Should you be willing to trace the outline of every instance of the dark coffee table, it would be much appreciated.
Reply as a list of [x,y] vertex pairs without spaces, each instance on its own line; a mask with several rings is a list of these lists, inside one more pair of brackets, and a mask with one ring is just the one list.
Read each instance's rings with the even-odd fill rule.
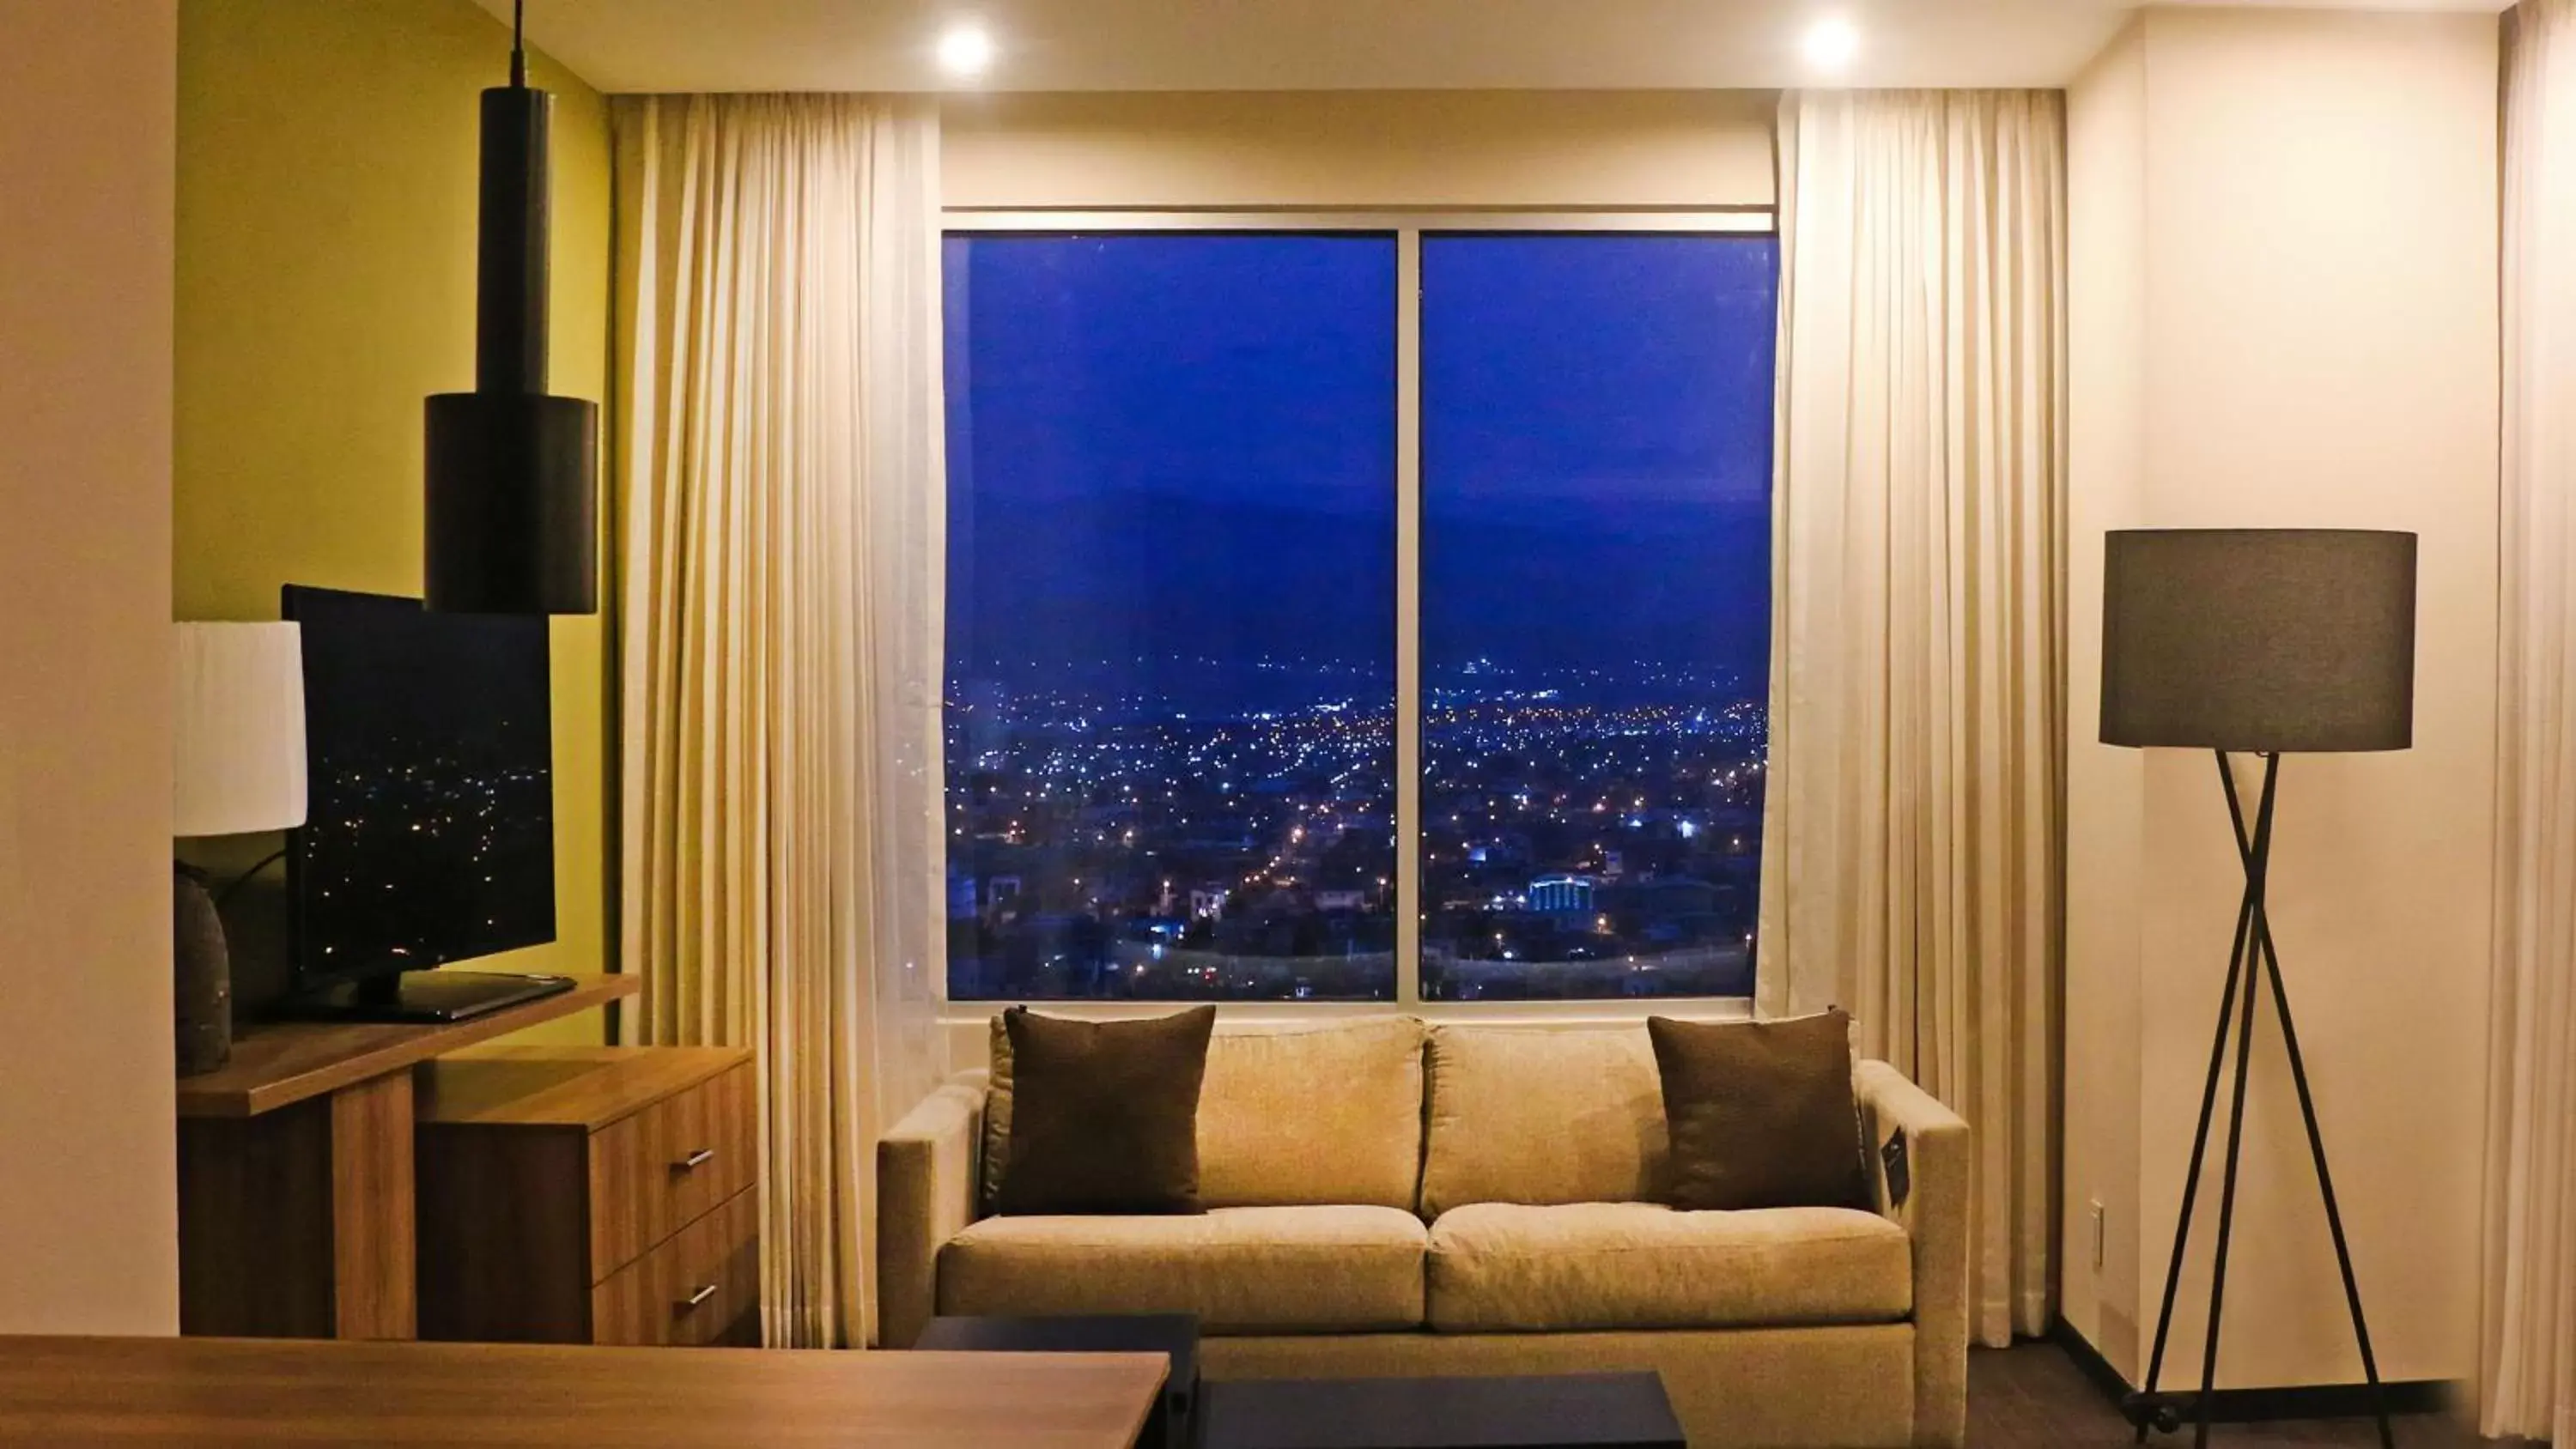
[[1139,1449],[1190,1449],[1199,1390],[1197,1361],[1198,1319],[1191,1314],[1015,1318],[954,1316],[934,1317],[914,1347],[919,1350],[1031,1352],[1158,1352],[1168,1355],[1170,1370],[1162,1397],[1137,1441]]
[[1206,1384],[1198,1404],[1205,1449],[1686,1449],[1685,1439],[1656,1373],[1635,1373],[1415,1379],[1253,1380]]

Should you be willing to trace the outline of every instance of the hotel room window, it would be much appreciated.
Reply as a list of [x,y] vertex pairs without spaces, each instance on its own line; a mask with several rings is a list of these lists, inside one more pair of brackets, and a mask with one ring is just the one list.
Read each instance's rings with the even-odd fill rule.
[[[1769,235],[1670,231],[1447,232],[1407,225],[1379,232],[1189,231],[951,233],[945,259],[950,484],[947,725],[951,998],[1447,1001],[1748,995],[1759,871],[1767,683],[1776,244]],[[1399,579],[1418,589],[1417,684],[1399,681]],[[1398,721],[1420,730],[1420,779],[1397,780]],[[1403,399],[1413,398],[1417,456],[1399,457]],[[1400,783],[1419,801],[1417,833],[1399,834]]]
[[1395,994],[1394,810],[1396,399],[1396,238],[1378,235],[951,235],[944,255],[949,468],[948,695],[950,993],[953,998],[1392,999]]
[[1422,542],[1421,998],[1428,1000],[1749,995],[1759,873],[1770,623],[1770,527],[1776,244],[1770,236],[1596,234],[1426,235],[1421,250]]

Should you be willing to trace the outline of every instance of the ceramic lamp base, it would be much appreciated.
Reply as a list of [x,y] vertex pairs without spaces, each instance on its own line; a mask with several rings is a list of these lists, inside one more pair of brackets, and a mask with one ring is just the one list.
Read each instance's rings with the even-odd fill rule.
[[228,1062],[231,1042],[231,992],[228,948],[216,906],[197,875],[184,865],[174,865],[174,993],[177,1075],[187,1077],[214,1071]]

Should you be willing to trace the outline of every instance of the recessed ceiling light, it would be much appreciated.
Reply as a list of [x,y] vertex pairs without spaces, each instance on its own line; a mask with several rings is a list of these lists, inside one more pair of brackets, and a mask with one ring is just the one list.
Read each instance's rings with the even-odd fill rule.
[[1810,66],[1823,73],[1838,74],[1848,69],[1858,54],[1861,44],[1859,30],[1844,16],[1826,16],[1814,22],[1808,30],[1802,44],[1803,53]]
[[969,23],[952,26],[938,40],[936,51],[940,67],[952,77],[971,80],[980,76],[988,69],[995,55],[995,46],[988,32],[982,26]]

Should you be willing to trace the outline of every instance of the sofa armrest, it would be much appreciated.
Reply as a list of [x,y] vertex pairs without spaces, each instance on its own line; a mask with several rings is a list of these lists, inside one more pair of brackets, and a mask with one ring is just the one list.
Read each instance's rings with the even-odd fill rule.
[[909,1348],[936,1312],[936,1269],[938,1254],[947,1241],[972,1223],[977,1215],[979,1162],[986,1091],[981,1081],[952,1081],[923,1100],[877,1142],[876,1347]]
[[[1968,1124],[1884,1061],[1863,1061],[1854,1076],[1872,1156],[1870,1167],[1875,1205],[1882,1214],[1906,1230],[1910,1239],[1916,1344],[1915,1445],[1944,1449],[1965,1444],[1972,1157]],[[1885,1163],[1885,1146],[1901,1131],[1906,1141],[1909,1189],[1904,1203],[1891,1203]]]

